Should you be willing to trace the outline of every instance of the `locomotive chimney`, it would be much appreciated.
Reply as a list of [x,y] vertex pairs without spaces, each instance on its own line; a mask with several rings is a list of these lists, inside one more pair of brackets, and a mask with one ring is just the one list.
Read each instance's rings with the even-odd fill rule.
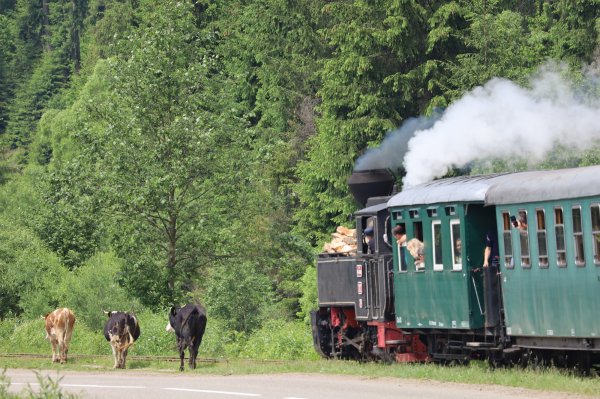
[[371,170],[362,170],[354,171],[348,180],[349,189],[358,204],[364,207],[366,205],[368,198],[379,196],[386,196],[391,194],[394,184],[395,179],[388,169],[373,169]]

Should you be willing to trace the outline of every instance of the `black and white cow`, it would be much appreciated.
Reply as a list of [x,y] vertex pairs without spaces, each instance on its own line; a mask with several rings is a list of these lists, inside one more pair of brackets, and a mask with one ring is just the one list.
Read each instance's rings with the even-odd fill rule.
[[206,326],[207,318],[205,309],[201,305],[187,304],[185,306],[179,307],[172,307],[170,311],[168,324],[166,330],[170,332],[175,332],[177,339],[177,343],[181,361],[180,366],[180,371],[184,371],[184,363],[185,349],[189,346],[189,366],[192,370],[196,368],[196,359],[198,352]]
[[137,318],[131,313],[116,311],[106,312],[108,319],[104,328],[104,335],[106,339],[111,345],[115,361],[114,368],[125,368],[126,360],[128,349],[140,336],[140,329]]

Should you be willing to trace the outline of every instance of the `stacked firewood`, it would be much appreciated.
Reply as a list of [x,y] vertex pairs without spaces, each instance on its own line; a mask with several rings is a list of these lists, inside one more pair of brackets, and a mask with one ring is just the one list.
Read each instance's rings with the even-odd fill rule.
[[332,233],[332,240],[324,244],[323,251],[329,253],[344,253],[355,254],[357,250],[356,235],[356,229],[349,229],[343,226],[338,226],[335,233]]

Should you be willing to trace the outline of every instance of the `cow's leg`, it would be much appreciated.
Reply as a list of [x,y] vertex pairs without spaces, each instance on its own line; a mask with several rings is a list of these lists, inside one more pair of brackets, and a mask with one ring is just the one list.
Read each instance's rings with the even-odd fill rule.
[[57,348],[57,340],[52,337],[51,336],[52,355],[52,362],[58,362],[59,360],[59,348]]
[[116,347],[116,343],[112,342],[111,341],[111,346],[113,354],[114,360],[114,364],[113,368],[118,368],[118,358],[119,356]]
[[198,352],[198,347],[195,345],[191,345],[189,349],[190,349],[190,353],[189,366],[191,369],[195,369],[196,367],[196,359]]
[[62,339],[60,339],[58,343],[58,346],[60,361],[61,364],[64,364],[66,360],[65,345],[64,338]]
[[67,357],[69,348],[69,344],[72,336],[73,331],[72,327],[66,331],[64,341],[64,361],[67,362]]
[[180,371],[184,371],[184,365],[185,351],[181,346],[179,350],[180,356]]
[[122,352],[121,364],[121,368],[124,369],[126,368],[126,358],[128,353],[128,349],[124,349]]
[[194,351],[194,359],[193,366],[195,369],[196,365],[196,361],[199,350],[202,340],[202,335],[198,336],[200,337],[196,337],[193,343]]

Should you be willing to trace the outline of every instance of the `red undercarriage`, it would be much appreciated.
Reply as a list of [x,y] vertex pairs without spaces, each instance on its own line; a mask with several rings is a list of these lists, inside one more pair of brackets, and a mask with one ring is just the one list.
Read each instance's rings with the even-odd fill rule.
[[[395,353],[395,358],[397,362],[421,362],[430,360],[427,352],[427,348],[421,341],[418,335],[412,334],[407,334],[397,327],[393,321],[385,322],[380,322],[372,321],[367,323],[368,326],[372,326],[377,328],[377,347],[388,352]],[[350,328],[360,329],[360,324],[356,319],[354,309],[350,308],[345,308],[331,307],[331,323],[332,327],[341,327],[341,331]]]

